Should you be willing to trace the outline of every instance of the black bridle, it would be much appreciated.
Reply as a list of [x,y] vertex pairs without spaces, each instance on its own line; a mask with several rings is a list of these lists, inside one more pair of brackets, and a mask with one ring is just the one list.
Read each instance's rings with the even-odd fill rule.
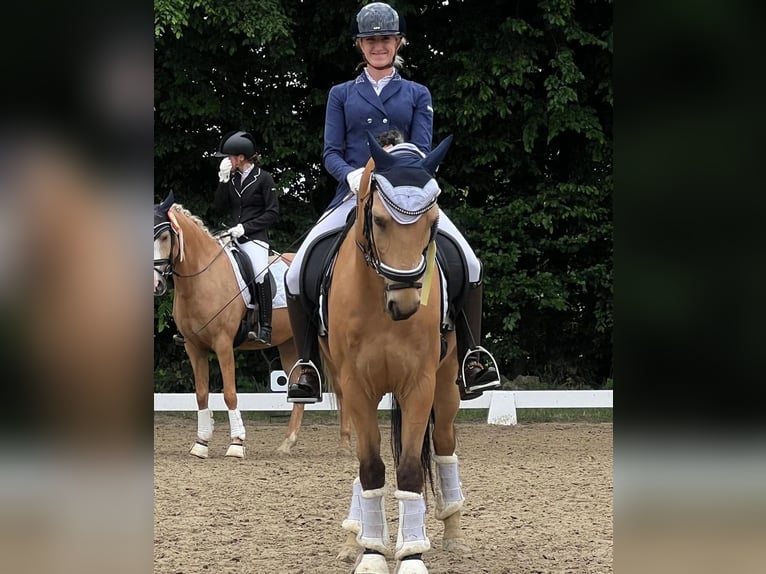
[[156,295],[161,295],[165,293],[167,289],[167,280],[174,272],[173,249],[177,237],[177,233],[172,227],[169,221],[162,221],[154,225],[154,240],[156,241],[159,236],[166,231],[170,231],[170,249],[167,257],[153,260],[154,271],[158,273],[162,279],[163,285],[162,292]]
[[173,255],[174,245],[177,243],[178,233],[172,226],[169,220],[154,224],[154,241],[165,231],[169,231],[171,244],[168,257],[153,260],[153,268],[160,276],[163,283],[163,291],[155,295],[160,296],[166,293],[168,278],[172,276],[183,278],[189,278],[197,276],[208,270],[213,264],[225,251],[223,244],[216,255],[205,267],[198,271],[190,274],[181,274],[175,270],[175,258]]
[[413,216],[420,216],[436,204],[436,198],[417,211],[411,211],[405,210],[390,201],[376,182],[373,174],[370,180],[370,188],[364,204],[363,225],[363,236],[366,243],[362,244],[357,241],[357,245],[361,251],[367,265],[373,269],[377,274],[389,281],[385,286],[385,292],[411,288],[418,289],[422,287],[421,279],[426,270],[427,264],[427,253],[429,244],[434,240],[438,225],[438,215],[431,226],[429,239],[422,252],[420,262],[415,268],[408,270],[402,270],[391,267],[382,262],[375,242],[372,219],[372,209],[374,192],[378,191],[386,204],[403,214]]

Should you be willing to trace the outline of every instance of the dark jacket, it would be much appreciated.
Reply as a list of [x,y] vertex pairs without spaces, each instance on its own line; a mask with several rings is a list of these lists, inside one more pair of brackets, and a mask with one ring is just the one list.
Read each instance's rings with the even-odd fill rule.
[[254,166],[245,179],[240,182],[241,173],[233,173],[228,183],[219,183],[215,193],[214,205],[220,212],[230,214],[232,227],[242,223],[245,235],[238,239],[239,243],[251,240],[260,240],[268,242],[268,229],[277,222],[279,215],[279,206],[273,178],[270,173]]
[[355,169],[365,166],[370,157],[366,133],[370,132],[374,137],[385,130],[398,129],[406,141],[414,144],[426,154],[431,150],[433,123],[433,111],[431,93],[425,86],[402,78],[397,71],[378,97],[363,71],[356,79],[332,87],[327,100],[324,134],[323,162],[326,169],[338,182],[336,193],[328,209],[338,204],[348,191],[346,176]]

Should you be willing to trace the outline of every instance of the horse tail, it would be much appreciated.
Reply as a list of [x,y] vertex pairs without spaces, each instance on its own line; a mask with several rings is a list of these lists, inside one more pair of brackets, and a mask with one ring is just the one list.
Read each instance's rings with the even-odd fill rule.
[[[432,464],[432,455],[431,434],[434,423],[434,412],[432,408],[424,436],[420,460],[424,478],[430,486],[431,493],[435,492],[434,487]],[[402,416],[400,407],[398,402],[392,393],[391,400],[392,400],[391,421],[391,445],[394,464],[398,468],[402,447],[401,439],[402,423]]]

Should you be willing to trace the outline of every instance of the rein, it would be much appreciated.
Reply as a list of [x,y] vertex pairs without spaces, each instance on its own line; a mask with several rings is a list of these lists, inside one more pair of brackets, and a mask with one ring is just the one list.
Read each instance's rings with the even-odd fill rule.
[[212,265],[225,251],[225,247],[221,246],[220,250],[216,255],[210,262],[209,264],[199,271],[191,274],[181,274],[177,272],[173,269],[172,272],[175,276],[182,278],[189,278],[197,276],[208,270]]
[[[244,288],[240,289],[229,301],[206,322],[199,328],[193,332],[192,336],[195,336],[203,330],[231,304],[241,295],[243,291],[249,287],[251,283],[246,283]],[[268,262],[264,270],[265,271],[269,269],[274,264],[279,260],[285,260],[281,253],[274,252],[279,256],[272,261]],[[258,274],[254,273],[253,282]]]
[[[173,256],[173,249],[178,233],[174,230],[169,222],[164,222],[155,226],[154,235],[155,239],[166,230],[171,231],[171,245],[169,258],[154,259],[154,270],[164,277],[172,275],[182,278],[191,278],[200,275],[209,269],[213,264],[225,251],[225,246],[221,246],[221,248],[214,258],[203,268],[195,273],[187,274],[181,274],[175,270],[175,261],[178,255]],[[157,266],[166,266],[163,271]]]

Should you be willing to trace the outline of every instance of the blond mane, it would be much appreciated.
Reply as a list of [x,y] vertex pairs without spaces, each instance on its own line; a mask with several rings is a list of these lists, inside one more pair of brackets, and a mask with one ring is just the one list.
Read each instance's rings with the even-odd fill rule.
[[208,235],[212,237],[212,235],[209,230],[204,223],[201,218],[193,214],[180,203],[174,203],[171,208],[180,213],[181,213],[191,220],[198,226]]

